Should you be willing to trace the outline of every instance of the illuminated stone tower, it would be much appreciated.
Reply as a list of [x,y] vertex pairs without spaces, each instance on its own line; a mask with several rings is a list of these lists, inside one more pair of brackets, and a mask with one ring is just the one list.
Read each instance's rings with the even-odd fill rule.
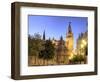
[[69,22],[68,30],[66,36],[66,40],[65,44],[67,49],[67,53],[68,59],[72,59],[71,58],[73,54],[72,51],[73,53],[74,40],[72,30],[71,26],[71,22]]

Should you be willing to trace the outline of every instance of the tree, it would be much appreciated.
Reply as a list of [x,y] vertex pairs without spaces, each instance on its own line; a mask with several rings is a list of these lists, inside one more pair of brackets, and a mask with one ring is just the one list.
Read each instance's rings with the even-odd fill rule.
[[44,48],[43,45],[43,41],[41,40],[41,36],[37,33],[35,33],[34,36],[29,35],[28,38],[28,52],[29,56],[34,56],[32,55],[37,56],[38,56],[40,51]]
[[50,40],[46,40],[44,45],[45,47],[45,49],[40,51],[39,56],[39,58],[44,58],[42,59],[48,60],[53,58],[55,54],[55,50],[54,46]]
[[75,56],[71,59],[72,63],[77,63],[78,61],[79,60],[77,55],[73,55]]
[[74,55],[74,57],[70,60],[74,63],[82,63],[80,62],[84,61],[84,56],[82,55],[77,54],[79,55]]
[[83,55],[79,55],[78,61],[81,63],[83,60],[84,62],[84,56]]

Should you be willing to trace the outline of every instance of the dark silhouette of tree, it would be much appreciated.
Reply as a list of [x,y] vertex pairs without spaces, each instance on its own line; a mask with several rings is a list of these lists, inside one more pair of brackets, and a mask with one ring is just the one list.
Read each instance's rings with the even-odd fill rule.
[[88,44],[85,48],[85,53],[87,57],[88,54]]
[[53,58],[55,54],[55,50],[54,46],[50,40],[46,40],[44,45],[45,47],[45,49],[40,51],[39,56],[39,58],[43,58],[44,60],[48,60]]
[[43,36],[43,40],[45,40],[45,31],[44,29]]

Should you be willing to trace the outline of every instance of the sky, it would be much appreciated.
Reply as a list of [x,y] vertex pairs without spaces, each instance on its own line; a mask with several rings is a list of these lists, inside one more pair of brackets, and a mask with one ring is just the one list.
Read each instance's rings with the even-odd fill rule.
[[59,40],[61,35],[62,37],[63,35],[63,39],[65,40],[67,31],[68,31],[68,26],[70,21],[71,22],[71,26],[74,38],[74,48],[76,44],[76,40],[81,32],[82,32],[82,33],[87,31],[88,27],[87,29],[88,19],[87,17],[77,17],[61,16],[47,16],[33,15],[29,15],[28,18],[28,34],[33,35],[35,34],[33,33],[40,33],[38,34],[43,35],[44,29],[45,31],[45,33],[46,39],[50,39],[48,38],[52,39],[53,37],[57,40]]

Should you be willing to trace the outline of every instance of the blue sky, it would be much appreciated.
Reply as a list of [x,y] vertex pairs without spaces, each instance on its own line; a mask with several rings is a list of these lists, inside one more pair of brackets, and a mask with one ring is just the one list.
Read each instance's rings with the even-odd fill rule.
[[53,37],[58,40],[59,40],[60,36],[63,36],[63,39],[67,38],[66,37],[66,33],[68,30],[68,26],[70,21],[71,23],[72,31],[74,35],[74,44],[76,44],[76,40],[81,32],[85,32],[87,31],[87,27],[88,19],[87,17],[76,17],[62,16],[43,16],[33,15],[29,15],[28,18],[28,26],[29,30],[28,31],[30,32],[27,32],[31,35],[34,35],[34,33],[38,33],[42,35],[43,35],[44,30],[45,30],[46,38],[47,40],[50,36],[51,40]]

